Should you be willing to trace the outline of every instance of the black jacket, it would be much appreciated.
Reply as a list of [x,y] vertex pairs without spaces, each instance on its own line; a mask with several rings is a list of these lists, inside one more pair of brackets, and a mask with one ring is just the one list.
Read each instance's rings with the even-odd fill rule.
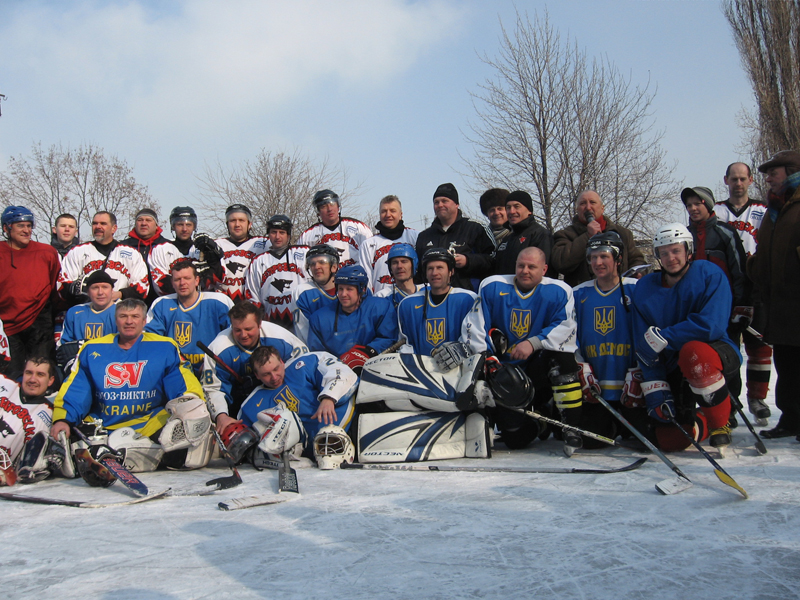
[[[535,221],[535,217],[532,215],[512,227],[512,231],[499,246],[497,253],[496,274],[514,274],[517,256],[522,249],[534,246],[540,249],[545,253],[546,262],[550,264],[550,256],[553,244],[553,238],[549,231]],[[547,276],[552,276],[549,271]]]

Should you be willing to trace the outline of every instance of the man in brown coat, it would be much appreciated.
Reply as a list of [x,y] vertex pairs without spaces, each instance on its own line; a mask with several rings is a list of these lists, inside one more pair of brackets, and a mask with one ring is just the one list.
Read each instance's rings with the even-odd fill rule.
[[758,232],[758,245],[755,254],[748,259],[747,273],[761,291],[767,314],[766,330],[762,332],[767,342],[773,345],[773,357],[777,378],[775,392],[777,408],[782,412],[777,425],[773,429],[761,431],[763,437],[776,438],[800,435],[800,371],[797,367],[800,362],[800,307],[797,302],[800,297],[800,152],[783,150],[758,167],[759,172],[766,173],[766,182],[769,187],[767,213]]
[[626,228],[613,222],[604,216],[604,205],[600,197],[595,191],[587,190],[579,195],[575,203],[575,214],[572,225],[555,233],[550,263],[553,268],[564,276],[564,281],[572,287],[593,279],[586,258],[586,250],[588,239],[602,232],[613,231],[619,233],[624,245],[621,268],[623,273],[632,267],[646,264],[643,254],[636,246],[632,233]]

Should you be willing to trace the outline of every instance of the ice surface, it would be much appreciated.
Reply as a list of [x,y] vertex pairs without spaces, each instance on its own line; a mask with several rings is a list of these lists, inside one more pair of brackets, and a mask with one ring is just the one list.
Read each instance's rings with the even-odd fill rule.
[[[765,441],[770,453],[759,457],[744,424],[733,431],[733,443],[720,463],[750,494],[749,501],[717,480],[709,463],[695,450],[669,456],[695,482],[693,487],[675,496],[661,496],[653,486],[674,473],[654,456],[637,471],[609,475],[464,473],[297,470],[301,495],[285,503],[230,512],[219,511],[217,502],[240,496],[277,493],[277,472],[241,468],[244,485],[209,496],[168,498],[138,505],[101,509],[82,509],[1,502],[0,532],[7,555],[0,563],[2,598],[138,600],[288,598],[376,598],[419,599],[423,598],[682,599],[784,599],[800,597],[800,444],[792,438]],[[507,452],[500,446],[487,464],[561,466],[622,466],[643,455],[621,448],[602,451],[579,451],[570,459],[564,458],[560,443],[551,439],[523,451]],[[2,491],[103,502],[126,499],[129,493],[119,484],[107,489],[89,488],[80,480],[56,480]],[[193,486],[229,472],[221,461],[202,471],[145,473],[140,476],[153,490]],[[773,397],[769,397],[771,427],[778,421]],[[476,464],[476,460],[464,459],[441,464]]]

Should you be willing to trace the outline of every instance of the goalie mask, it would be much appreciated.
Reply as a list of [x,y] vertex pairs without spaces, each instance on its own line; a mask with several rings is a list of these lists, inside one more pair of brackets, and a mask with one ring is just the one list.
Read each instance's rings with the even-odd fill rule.
[[348,435],[342,427],[335,425],[327,425],[319,431],[314,440],[314,454],[317,464],[320,469],[327,470],[338,468],[343,462],[352,463],[355,456],[355,450],[351,440]]

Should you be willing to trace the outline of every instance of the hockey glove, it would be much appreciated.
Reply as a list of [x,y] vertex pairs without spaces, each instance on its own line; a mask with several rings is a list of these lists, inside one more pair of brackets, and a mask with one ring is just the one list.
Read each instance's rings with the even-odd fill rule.
[[662,422],[670,422],[670,420],[675,418],[676,412],[673,397],[668,382],[656,380],[645,382],[642,387],[648,414],[652,418]]
[[211,263],[219,263],[224,257],[224,253],[216,242],[206,234],[198,234],[194,240],[194,245],[202,255],[202,260]]
[[580,371],[578,372],[581,385],[581,389],[584,401],[592,403],[598,403],[597,396],[602,396],[602,390],[594,375],[590,363],[579,362]]
[[739,326],[743,330],[747,328],[752,322],[754,314],[754,306],[735,306],[733,309],[730,321],[731,323]]
[[341,361],[355,372],[359,377],[366,361],[378,354],[372,347],[361,345],[355,345],[340,357]]
[[244,375],[238,380],[234,380],[231,389],[231,398],[233,406],[238,407],[245,401],[259,383],[253,375]]
[[653,366],[659,359],[659,353],[667,347],[668,342],[661,334],[659,328],[651,326],[645,332],[643,338],[643,343],[638,346],[636,352],[641,363],[647,366]]
[[88,296],[83,288],[83,276],[80,280],[72,282],[69,286],[69,295],[75,302],[79,304],[84,303],[90,301]]
[[489,335],[493,346],[495,350],[495,355],[499,357],[507,353],[508,348],[508,339],[505,333],[496,328],[491,328],[489,331]]
[[471,354],[467,345],[461,342],[448,342],[433,351],[432,356],[438,369],[444,372],[449,371],[459,366]]
[[634,368],[628,369],[620,398],[622,405],[629,408],[635,408],[644,406],[644,398],[642,390],[643,376],[641,369],[635,366]]

